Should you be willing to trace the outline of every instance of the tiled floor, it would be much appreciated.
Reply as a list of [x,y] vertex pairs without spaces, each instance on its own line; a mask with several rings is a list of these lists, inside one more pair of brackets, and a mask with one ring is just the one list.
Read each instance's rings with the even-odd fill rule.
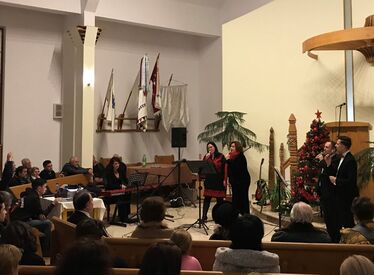
[[[175,217],[171,220],[166,220],[166,222],[170,228],[176,228],[181,227],[186,228],[190,225],[194,223],[198,218],[198,208],[193,207],[189,206],[177,208],[168,208],[166,213]],[[205,232],[204,229],[197,226],[190,228],[189,231],[192,236],[193,240],[207,240],[214,230],[215,224],[211,219],[211,210],[214,204],[214,201],[211,205],[210,210],[208,214],[208,219],[207,225],[209,229],[208,232],[208,236]],[[107,228],[109,233],[113,237],[129,237],[134,230],[135,230],[136,224],[130,224],[126,227],[116,226],[112,225]],[[263,219],[265,227],[265,232],[264,241],[270,241],[272,235],[277,227],[277,225],[273,223],[267,221]]]

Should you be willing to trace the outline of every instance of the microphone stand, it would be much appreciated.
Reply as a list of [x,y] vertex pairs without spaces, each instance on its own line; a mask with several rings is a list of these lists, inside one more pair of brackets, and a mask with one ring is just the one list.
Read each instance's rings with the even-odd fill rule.
[[341,121],[341,115],[342,107],[345,105],[340,104],[342,105],[337,106],[339,107],[339,115],[338,126],[337,139],[340,135]]

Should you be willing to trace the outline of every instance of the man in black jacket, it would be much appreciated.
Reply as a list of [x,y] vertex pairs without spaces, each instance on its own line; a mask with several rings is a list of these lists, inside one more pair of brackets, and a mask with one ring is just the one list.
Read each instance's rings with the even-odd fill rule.
[[36,228],[44,234],[44,238],[41,239],[41,244],[43,252],[43,256],[48,255],[50,241],[51,235],[52,222],[47,218],[47,216],[55,206],[59,204],[59,200],[55,199],[47,208],[43,210],[41,204],[40,200],[47,188],[46,180],[39,178],[32,181],[32,189],[28,188],[25,192],[21,199],[19,203],[19,207],[13,211],[11,218],[13,220],[19,220],[24,221]]
[[64,176],[69,176],[79,174],[88,174],[93,175],[93,170],[90,168],[83,168],[79,165],[79,161],[78,157],[74,156],[72,156],[69,161],[69,162],[64,165],[62,169],[62,172]]
[[337,152],[341,157],[338,164],[336,176],[329,176],[330,180],[336,187],[336,195],[339,211],[335,214],[338,216],[341,227],[353,227],[354,225],[353,213],[351,212],[351,208],[352,202],[355,197],[359,195],[357,184],[357,165],[356,161],[354,157],[349,150],[351,146],[351,138],[344,136],[339,136],[336,145]]
[[324,151],[316,157],[319,161],[319,165],[321,169],[321,173],[319,177],[317,192],[320,197],[320,201],[321,207],[327,230],[333,242],[338,243],[340,238],[340,223],[338,219],[337,213],[339,209],[337,202],[336,193],[336,186],[330,181],[329,176],[335,176],[340,158],[336,153],[335,142],[331,141],[327,141],[324,146]]
[[93,199],[90,193],[86,190],[82,190],[75,193],[73,200],[73,203],[75,211],[68,219],[68,221],[72,223],[77,225],[84,221],[88,219],[91,219],[91,215],[93,211]]

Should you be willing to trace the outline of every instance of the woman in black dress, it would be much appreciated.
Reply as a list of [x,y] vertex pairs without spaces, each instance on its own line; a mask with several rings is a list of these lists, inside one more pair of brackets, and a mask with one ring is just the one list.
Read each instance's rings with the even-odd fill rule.
[[224,168],[225,158],[223,154],[219,152],[217,147],[214,142],[207,142],[207,154],[202,159],[212,164],[215,168],[216,174],[210,174],[205,176],[204,185],[204,193],[203,214],[202,219],[207,221],[207,214],[209,209],[211,198],[214,197],[216,198],[218,204],[222,203],[224,198],[226,194],[226,189],[224,183]]
[[243,153],[243,148],[241,144],[237,141],[232,141],[230,147],[230,152],[225,156],[228,166],[228,173],[229,181],[231,185],[232,189],[232,202],[234,207],[242,214],[249,213],[249,199],[248,194],[250,183],[251,178],[247,168],[247,161]]
[[[121,164],[121,160],[117,157],[113,157],[106,168],[104,182],[106,191],[107,190],[125,189],[128,182],[126,175],[126,167],[122,170]],[[116,203],[118,207],[118,212],[119,218],[121,222],[129,222],[128,216],[130,213],[130,205],[131,193],[126,193],[126,194],[108,198],[106,199],[106,203],[111,204]]]

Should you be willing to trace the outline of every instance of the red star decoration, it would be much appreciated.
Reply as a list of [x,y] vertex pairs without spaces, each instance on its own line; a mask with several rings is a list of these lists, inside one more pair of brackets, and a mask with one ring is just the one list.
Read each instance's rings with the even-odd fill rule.
[[322,111],[321,113],[318,109],[316,113],[315,113],[317,117],[317,119],[320,119],[321,117]]

